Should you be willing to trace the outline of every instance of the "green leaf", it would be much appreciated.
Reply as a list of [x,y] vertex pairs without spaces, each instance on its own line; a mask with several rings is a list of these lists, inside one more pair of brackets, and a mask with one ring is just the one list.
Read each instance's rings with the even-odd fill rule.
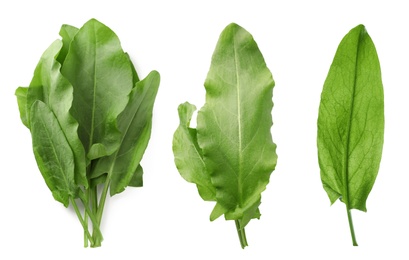
[[158,72],[152,71],[144,80],[137,82],[131,93],[128,104],[122,113],[118,116],[118,127],[122,134],[119,147],[117,151],[111,155],[106,157],[100,158],[97,162],[91,178],[95,178],[104,173],[108,173],[108,178],[111,182],[110,191],[111,196],[121,192],[129,185],[146,149],[150,138],[152,122],[152,112],[160,80],[160,76]]
[[48,187],[56,200],[62,203],[67,207],[69,203],[69,199],[75,197],[77,193],[77,187],[74,180],[74,157],[70,146],[68,143],[57,119],[45,103],[39,101],[35,101],[31,108],[31,129],[33,145],[33,149],[38,166]]
[[[384,112],[383,89],[379,62],[375,47],[364,26],[360,25],[353,29],[344,37],[339,45],[323,88],[319,110],[317,143],[322,182],[332,204],[340,197],[346,205],[349,217],[349,209],[355,209],[366,211],[366,201],[375,181],[379,167],[382,153],[384,129]],[[352,221],[350,217],[350,223],[352,228]]]
[[15,94],[17,98],[18,106],[22,123],[27,127],[28,127],[28,120],[27,101],[27,97],[28,87],[18,87],[15,92]]
[[261,195],[269,181],[270,174],[275,168],[277,157],[275,152],[276,146],[273,142],[270,131],[272,124],[271,112],[272,108],[272,91],[274,84],[272,76],[254,39],[247,31],[235,24],[230,24],[221,34],[212,58],[212,63],[205,82],[206,94],[206,102],[198,114],[197,122],[198,142],[202,150],[207,168],[211,175],[212,182],[216,188],[216,194],[217,202],[227,209],[226,218],[235,220],[246,219],[243,226],[244,227],[248,219],[253,217],[255,211],[260,203]]
[[78,136],[78,122],[73,118],[69,112],[72,104],[73,94],[73,86],[64,78],[60,72],[61,65],[56,59],[62,47],[62,42],[59,40],[55,40],[43,54],[35,69],[33,77],[27,92],[27,107],[29,108],[38,100],[39,100],[45,103],[55,115],[68,142],[74,154],[75,164],[75,177],[77,184],[83,185],[84,187],[88,187],[88,182],[86,176],[86,161],[84,148]]
[[123,110],[128,102],[128,96],[133,86],[133,78],[131,66],[128,57],[122,50],[119,39],[111,29],[94,19],[90,19],[77,33],[71,43],[69,50],[62,67],[62,74],[70,81],[74,88],[74,95],[71,113],[77,120],[79,124],[78,134],[85,148],[87,156],[90,160],[111,154],[118,149],[121,134],[116,125],[116,118]]
[[63,45],[61,50],[57,58],[58,62],[61,64],[65,63],[64,62],[69,49],[70,44],[75,35],[78,33],[79,29],[75,27],[70,25],[64,24],[61,28],[59,33],[62,38]]
[[216,201],[216,190],[214,186],[211,182],[210,175],[207,171],[202,152],[197,142],[197,134],[196,129],[190,128],[190,123],[193,113],[197,107],[187,102],[178,106],[178,110],[180,122],[179,126],[175,132],[173,138],[173,149],[175,164],[182,177],[187,181],[196,184],[200,195],[204,201]]
[[242,247],[248,246],[244,228],[252,218],[260,218],[260,212],[258,208],[261,202],[261,194],[265,189],[277,161],[276,146],[273,142],[270,131],[272,124],[271,111],[273,106],[272,99],[272,92],[274,85],[272,76],[256,43],[250,33],[236,24],[229,24],[221,34],[212,58],[212,63],[205,82],[206,94],[206,103],[198,113],[196,130],[189,127],[192,114],[195,109],[193,105],[186,103],[179,106],[179,112],[180,124],[174,135],[173,146],[175,162],[180,173],[187,181],[196,183],[203,200],[216,200],[216,204],[210,216],[210,220],[214,220],[224,214],[227,220],[234,220]]
[[143,169],[140,164],[137,168],[136,170],[132,176],[131,180],[128,185],[128,186],[133,187],[142,187],[143,185]]

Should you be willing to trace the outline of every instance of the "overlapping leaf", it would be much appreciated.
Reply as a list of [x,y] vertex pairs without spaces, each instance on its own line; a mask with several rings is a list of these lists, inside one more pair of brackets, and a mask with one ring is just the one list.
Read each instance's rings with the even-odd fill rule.
[[152,112],[155,99],[158,90],[160,79],[159,72],[153,71],[142,81],[137,82],[131,93],[128,104],[122,113],[118,116],[118,127],[122,134],[119,149],[110,156],[104,157],[98,160],[93,173],[92,178],[98,177],[102,174],[107,173],[111,182],[110,191],[111,195],[122,192],[130,183],[136,171],[135,178],[132,183],[134,187],[143,181],[137,179],[142,177],[142,168],[137,169],[143,154],[148,144],[150,138],[152,121]]
[[118,147],[121,134],[116,125],[116,118],[123,110],[128,102],[128,96],[132,89],[133,85],[133,77],[132,70],[129,59],[122,49],[118,38],[112,30],[94,19],[91,19],[79,30],[71,42],[69,49],[61,70],[63,75],[70,81],[75,90],[73,99],[71,112],[74,117],[79,123],[79,136],[83,144],[87,155],[90,160],[112,154]]
[[[224,213],[227,220],[235,220],[243,247],[247,245],[245,237],[244,228],[252,218],[258,218],[260,214],[258,208],[261,198],[261,192],[265,190],[271,173],[275,167],[277,158],[270,131],[272,124],[271,112],[272,108],[272,91],[274,84],[271,73],[266,66],[264,59],[254,39],[246,30],[235,24],[229,24],[221,34],[215,50],[205,84],[206,92],[206,103],[198,113],[197,122],[197,131],[189,129],[189,123],[193,107],[187,104],[181,105],[179,109],[181,123],[174,136],[174,142],[175,162],[183,177],[192,182],[196,183],[200,189],[207,188],[206,193],[208,199],[213,199],[211,192],[215,190],[215,199],[217,203],[211,215],[212,220]],[[186,147],[187,151],[183,151],[180,147]],[[213,189],[209,184],[209,176]]]
[[[16,94],[22,122],[31,130],[34,153],[40,170],[55,199],[67,206],[71,203],[84,230],[84,247],[91,241],[91,247],[99,247],[103,239],[99,226],[101,222],[107,191],[111,188],[111,195],[121,192],[126,186],[141,187],[143,171],[139,163],[147,146],[151,134],[153,105],[159,85],[159,72],[153,71],[141,82],[128,54],[123,51],[118,38],[113,31],[95,19],[92,19],[79,29],[69,25],[63,25],[60,31],[61,40],[55,40],[42,56],[35,70],[33,78],[29,87],[17,87]],[[98,184],[104,184],[102,195],[98,191]],[[88,221],[91,220],[93,232],[89,231]],[[78,201],[83,203],[82,211],[77,205]]]

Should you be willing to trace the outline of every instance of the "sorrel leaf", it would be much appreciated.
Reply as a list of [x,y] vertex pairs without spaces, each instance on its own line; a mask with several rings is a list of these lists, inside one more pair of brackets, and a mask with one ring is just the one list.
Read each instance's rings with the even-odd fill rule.
[[[150,138],[152,121],[152,111],[159,85],[160,77],[158,72],[152,71],[144,80],[137,82],[131,93],[128,104],[122,113],[118,117],[118,127],[122,134],[118,150],[110,156],[104,157],[98,160],[95,166],[92,177],[93,179],[104,173],[108,173],[108,181],[110,181],[110,192],[111,196],[121,192],[129,185],[147,147],[148,142]],[[137,175],[141,177],[142,173]]]
[[[61,40],[54,41],[41,57],[29,87],[20,87],[15,90],[22,123],[31,130],[34,152],[39,168],[55,199],[67,206],[72,205],[84,231],[84,247],[100,247],[103,239],[100,227],[107,192],[111,187],[111,195],[123,191],[126,186],[141,187],[143,183],[143,170],[139,163],[149,141],[152,124],[152,111],[159,84],[159,72],[153,71],[141,82],[129,55],[122,50],[119,40],[112,30],[96,20],[91,18],[81,29],[68,25],[62,25],[60,32]],[[100,184],[105,185],[101,195],[98,189]],[[103,169],[95,175],[95,169]]]
[[62,38],[63,45],[59,54],[57,58],[58,62],[62,65],[64,62],[69,49],[71,43],[75,35],[78,33],[79,29],[75,27],[70,25],[64,24],[61,28],[59,34]]
[[128,102],[128,96],[133,87],[132,82],[132,71],[129,59],[122,49],[118,38],[113,31],[95,19],[91,19],[78,31],[71,43],[69,50],[62,67],[62,74],[70,81],[74,88],[74,94],[71,112],[74,117],[79,122],[79,136],[83,144],[87,155],[90,160],[112,154],[118,147],[121,134],[117,128],[116,123],[116,119],[125,107]]
[[379,167],[382,153],[384,130],[384,105],[380,66],[375,47],[363,24],[353,29],[344,37],[339,45],[323,88],[318,119],[318,134],[317,139],[319,162],[323,186],[333,204],[339,198],[346,205],[353,243],[357,245],[352,224],[351,209],[357,209],[366,212],[366,201],[375,181]]
[[[212,58],[212,63],[205,82],[206,94],[206,103],[198,113],[197,122],[197,144],[201,151],[206,170],[210,175],[210,180],[216,191],[216,199],[217,203],[211,215],[211,221],[224,213],[226,220],[235,220],[236,226],[242,247],[247,246],[244,228],[251,219],[261,217],[258,209],[261,199],[261,192],[265,190],[271,173],[275,168],[277,157],[275,152],[276,146],[273,142],[270,131],[272,124],[271,112],[273,105],[272,100],[273,78],[256,43],[251,35],[245,30],[236,24],[229,24],[221,34]],[[180,138],[180,125],[174,137],[174,147],[195,144],[195,135],[194,130],[185,130],[185,139]],[[181,125],[189,126],[185,123],[190,120],[192,107],[186,107],[191,111],[181,116]],[[194,174],[196,179],[206,175],[202,170],[198,171],[192,168],[190,175]],[[188,154],[185,159],[187,165],[192,164],[193,156],[197,162],[198,158],[196,151],[196,155]],[[182,170],[182,176],[198,183]],[[176,153],[175,157],[176,161],[182,161],[181,156]],[[179,163],[178,169],[183,165]]]
[[15,94],[17,98],[18,106],[21,120],[23,124],[27,127],[28,127],[28,120],[27,101],[27,97],[28,87],[18,87],[15,92]]
[[182,177],[187,181],[196,184],[200,195],[204,201],[216,201],[216,189],[211,182],[210,174],[208,172],[203,158],[203,154],[197,142],[197,134],[196,129],[190,127],[190,123],[193,113],[196,109],[195,106],[187,102],[178,106],[178,109],[180,124],[174,134],[173,141],[173,150],[176,166]]
[[88,184],[86,176],[86,167],[85,152],[77,132],[78,124],[69,112],[72,102],[72,96],[73,88],[71,84],[64,78],[60,72],[61,65],[56,59],[62,47],[62,42],[59,40],[55,40],[43,54],[35,69],[34,74],[27,93],[27,107],[30,108],[35,101],[39,100],[45,103],[55,115],[68,142],[74,154],[75,166],[75,179],[77,183],[86,187]]
[[56,200],[62,203],[67,207],[68,206],[70,197],[75,197],[78,189],[74,180],[74,160],[72,151],[68,143],[56,117],[46,104],[40,101],[35,101],[31,108],[31,129],[33,145],[33,149],[38,166],[43,177],[46,183]]

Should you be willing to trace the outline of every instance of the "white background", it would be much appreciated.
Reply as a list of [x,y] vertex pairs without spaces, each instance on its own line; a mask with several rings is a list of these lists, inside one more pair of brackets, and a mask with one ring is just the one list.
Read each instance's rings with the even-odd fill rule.
[[[0,259],[330,259],[409,259],[409,176],[408,172],[409,94],[409,10],[403,1],[247,1],[120,1],[30,1],[13,0],[0,2],[0,110],[1,115],[0,140],[1,175],[0,182]],[[29,131],[21,124],[14,92],[16,87],[28,85],[41,54],[57,36],[63,22],[79,27],[90,18],[96,18],[114,30],[121,40],[124,50],[130,54],[142,79],[153,69],[159,70],[162,79],[154,110],[154,122],[151,140],[142,162],[145,171],[143,188],[131,188],[107,201],[102,228],[105,239],[100,249],[83,248],[82,229],[72,209],[67,209],[53,199],[38,170],[32,151]],[[262,197],[261,220],[252,220],[246,228],[249,247],[241,249],[233,222],[220,219],[211,223],[208,218],[214,204],[201,200],[194,185],[184,181],[175,168],[171,147],[172,135],[178,124],[177,105],[187,100],[202,107],[205,93],[203,85],[219,34],[231,22],[237,22],[254,36],[275,79],[272,135],[277,145],[278,164]],[[381,64],[385,96],[385,142],[379,175],[367,202],[368,213],[352,211],[359,247],[352,247],[345,206],[338,201],[331,207],[320,181],[316,147],[316,123],[322,86],[339,42],[348,31],[360,23],[365,25],[376,46]]]

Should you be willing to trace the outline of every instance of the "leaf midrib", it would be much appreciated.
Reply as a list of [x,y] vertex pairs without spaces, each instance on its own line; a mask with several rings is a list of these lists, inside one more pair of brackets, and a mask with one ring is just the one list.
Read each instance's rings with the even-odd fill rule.
[[241,110],[240,102],[241,100],[240,85],[240,81],[238,69],[239,65],[237,52],[236,41],[236,37],[233,35],[234,60],[236,76],[236,90],[237,96],[236,94],[237,100],[236,99],[237,105],[237,117],[238,129],[239,147],[238,151],[239,163],[239,171],[237,176],[238,180],[239,207],[242,207],[242,183],[241,179],[242,171],[242,141]]
[[95,121],[96,100],[96,96],[97,84],[96,85],[97,80],[97,75],[96,77],[97,71],[96,67],[97,51],[97,42],[96,38],[97,36],[96,31],[95,24],[93,25],[94,41],[94,53],[93,58],[94,56],[93,63],[94,70],[93,77],[94,77],[93,84],[93,100],[92,107],[91,122],[90,139],[89,137],[90,142],[89,143],[88,152],[89,152],[93,144],[94,133]]
[[354,80],[351,99],[350,108],[349,118],[347,128],[348,129],[345,149],[344,152],[344,163],[345,167],[344,172],[344,188],[345,198],[344,202],[349,210],[350,209],[349,186],[349,176],[348,172],[349,164],[349,156],[350,140],[352,125],[354,110],[355,96],[357,80],[357,75],[360,47],[363,35],[361,30],[359,34],[356,55],[354,73]]
[[[55,147],[52,136],[49,132],[47,128],[47,125],[42,116],[41,117],[41,123],[43,126],[46,134],[52,145],[52,149],[54,157],[55,157],[61,174],[67,188],[67,191],[70,196],[73,196],[69,187],[71,186],[69,181],[68,181],[67,177],[64,173],[64,172],[61,161],[60,160],[55,149]],[[54,113],[52,112],[51,112],[53,115],[55,117]],[[65,135],[64,136],[65,138]]]

